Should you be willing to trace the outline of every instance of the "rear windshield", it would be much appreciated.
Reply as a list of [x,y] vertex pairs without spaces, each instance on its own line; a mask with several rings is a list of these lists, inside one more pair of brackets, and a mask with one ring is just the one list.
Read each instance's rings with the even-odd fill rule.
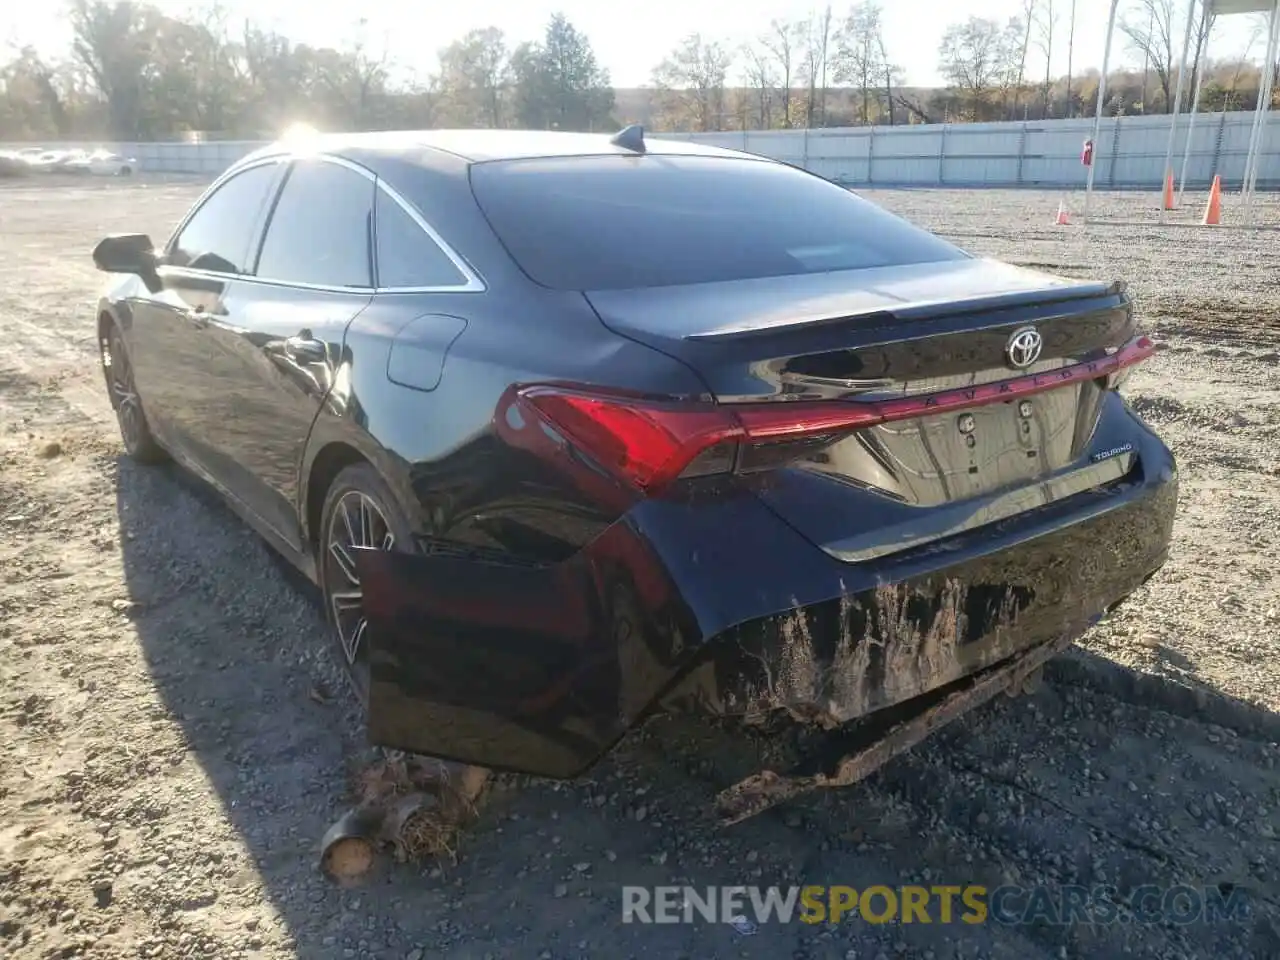
[[553,289],[582,290],[624,289],[749,279],[953,260],[967,256],[954,246],[827,181],[783,165],[743,159],[649,155],[558,158],[480,163],[470,168],[473,191],[490,224],[519,265],[534,281]]

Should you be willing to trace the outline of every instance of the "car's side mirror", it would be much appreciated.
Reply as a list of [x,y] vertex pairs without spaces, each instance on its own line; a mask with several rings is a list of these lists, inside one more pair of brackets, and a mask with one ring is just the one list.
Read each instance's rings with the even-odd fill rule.
[[152,292],[159,290],[159,278],[157,272],[158,259],[151,240],[146,234],[122,234],[107,237],[100,241],[94,249],[92,256],[97,269],[105,272],[134,274],[140,277]]

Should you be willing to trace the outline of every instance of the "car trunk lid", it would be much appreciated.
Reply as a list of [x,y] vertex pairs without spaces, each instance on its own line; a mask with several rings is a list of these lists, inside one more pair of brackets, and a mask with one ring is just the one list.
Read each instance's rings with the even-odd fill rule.
[[[1080,328],[1081,302],[1113,299],[1119,293],[1115,284],[1067,279],[986,259],[969,259],[829,273],[643,289],[590,291],[585,294],[606,327],[683,360],[699,372],[719,402],[838,397],[864,387],[909,390],[913,381],[1004,366],[1003,351],[1011,323],[1069,318],[1069,324],[1054,323],[1054,345],[1060,355],[1099,346],[1112,331]],[[946,338],[934,344],[920,342],[938,336]]]
[[[1122,285],[1066,279],[1000,263],[975,259],[828,274],[585,294],[603,321],[616,332],[683,360],[702,377],[715,404],[746,422],[752,417],[773,425],[765,442],[738,448],[735,468],[768,504],[823,548],[852,561],[907,547],[990,513],[993,520],[1115,479],[1131,465],[1125,456],[1101,466],[1087,456],[1114,367],[1134,359],[1135,319]],[[885,511],[869,518],[852,489],[882,494]],[[947,507],[951,517],[942,527],[928,522],[922,508]],[[777,423],[815,416],[810,428],[789,432]],[[1035,355],[1015,349],[1014,337],[1028,330]],[[859,421],[856,415],[873,409],[888,415]],[[819,429],[824,416],[833,428]]]

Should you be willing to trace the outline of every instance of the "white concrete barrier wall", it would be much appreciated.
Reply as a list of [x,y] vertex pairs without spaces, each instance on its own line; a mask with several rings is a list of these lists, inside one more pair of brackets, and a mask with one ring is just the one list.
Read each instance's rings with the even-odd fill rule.
[[[760,154],[802,166],[828,178],[851,185],[960,186],[1073,188],[1083,186],[1088,171],[1079,161],[1084,140],[1092,134],[1092,118],[1067,120],[818,129],[807,131],[758,131],[698,134],[662,134],[667,138],[707,143]],[[1102,189],[1160,188],[1171,122],[1168,116],[1105,118],[1095,148],[1095,187]],[[1253,112],[1197,114],[1187,166],[1187,187],[1206,188],[1216,172],[1230,188],[1242,181]],[[1272,121],[1266,129],[1261,150],[1258,189],[1280,189],[1280,123]],[[1177,123],[1172,164],[1179,175],[1191,119],[1183,115]]]
[[[1084,185],[1087,171],[1079,161],[1083,140],[1092,133],[1091,118],[1069,120],[769,131],[722,132],[702,134],[654,134],[664,138],[699,142],[750,152],[797,165],[848,185],[1077,188]],[[1112,118],[1104,120],[1095,149],[1095,187],[1101,189],[1160,188],[1171,120],[1166,116]],[[1187,172],[1187,187],[1205,188],[1216,172],[1230,188],[1242,181],[1253,113],[1199,114],[1195,119]],[[248,140],[198,143],[79,143],[55,145],[91,149],[102,147],[136,158],[142,171],[215,175],[263,143]],[[1280,189],[1280,124],[1272,122],[1265,132],[1259,166],[1258,189]],[[1175,173],[1180,170],[1190,117],[1180,117],[1175,138],[1173,162]]]

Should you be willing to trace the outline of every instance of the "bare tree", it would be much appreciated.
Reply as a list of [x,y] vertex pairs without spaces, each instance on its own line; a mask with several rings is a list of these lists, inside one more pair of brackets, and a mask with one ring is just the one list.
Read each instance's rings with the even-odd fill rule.
[[[1148,103],[1148,85],[1151,62],[1150,49],[1148,46],[1144,45],[1142,52],[1144,57],[1143,64],[1141,98],[1142,96],[1142,113],[1146,114]],[[1147,36],[1149,36],[1154,29],[1154,15],[1152,12],[1148,18]]]
[[1076,21],[1076,0],[1071,0],[1069,20],[1066,89],[1065,93],[1066,107],[1066,114],[1068,118],[1074,116],[1074,103],[1072,95],[1072,78],[1074,43],[1074,33]]
[[820,115],[820,124],[826,125],[827,77],[829,56],[832,37],[832,9],[828,4],[822,12],[811,17],[805,25],[805,37],[803,66],[808,88],[808,97],[806,107],[806,126],[813,127],[815,112]]
[[1242,73],[1250,61],[1249,56],[1254,46],[1262,37],[1267,27],[1269,18],[1265,15],[1260,14],[1252,17],[1249,37],[1239,59],[1236,63],[1229,85],[1224,93],[1224,111],[1226,102],[1234,97]]
[[971,16],[966,22],[949,26],[944,33],[939,50],[939,70],[955,90],[963,109],[973,121],[986,119],[993,113],[992,106],[998,98],[1006,98],[1018,71],[1019,37],[1023,34],[1021,21],[1014,19],[1002,27],[997,21]]
[[1036,45],[1045,55],[1045,70],[1043,83],[1041,89],[1042,113],[1044,117],[1049,117],[1051,112],[1052,70],[1054,35],[1058,19],[1057,0],[1040,0],[1036,14],[1035,28],[1036,32]]
[[428,128],[440,126],[442,93],[439,75],[410,68],[399,91],[390,101],[395,107],[390,111],[397,127],[404,128]]
[[[231,32],[222,0],[206,0],[177,14],[177,3],[140,0],[65,0],[72,43],[62,57],[15,47],[0,59],[0,138],[168,138],[195,129],[259,139],[301,119],[331,129],[514,124],[545,129],[615,129],[613,90],[586,37],[562,17],[553,18],[543,38],[508,55],[500,28],[473,31],[441,51],[440,71],[415,78],[391,69],[384,44],[366,41],[362,25],[341,48],[309,45],[249,23]],[[1097,93],[1097,70],[1074,71],[1075,0],[1022,0],[1027,16],[1006,23],[975,18],[948,28],[938,59],[950,85],[943,91],[913,97],[898,89],[899,73],[889,59],[879,11],[885,0],[855,0],[832,18],[826,0],[814,1],[815,15],[795,22],[773,22],[767,34],[741,51],[732,50],[739,89],[725,85],[730,53],[706,38],[684,43],[654,72],[670,122],[692,129],[763,128],[832,122],[845,113],[852,122],[986,120],[1025,115],[1044,90],[1046,106],[1074,115]],[[1145,62],[1144,76],[1120,70],[1108,78],[1108,112],[1123,113],[1143,102],[1173,101],[1188,0],[1129,0],[1124,37]],[[1244,109],[1254,103],[1262,73],[1248,58],[1209,62],[1206,39],[1213,20],[1198,0],[1187,50],[1186,90],[1200,89],[1206,107]],[[1026,59],[1033,45],[1046,56],[1046,76]],[[1066,39],[1066,84],[1052,67]],[[1161,93],[1146,90],[1151,73],[1159,76]],[[852,98],[832,93],[827,85],[851,88]],[[1259,22],[1250,48],[1255,50],[1263,28]]]
[[566,129],[612,129],[613,90],[584,36],[562,17],[553,17],[541,41],[523,48],[520,75],[509,80],[500,30],[491,28],[463,37],[445,62],[448,85],[436,77],[394,79],[383,38],[366,38],[367,24],[357,25],[342,48],[309,45],[247,22],[232,35],[221,0],[209,0],[177,13],[178,3],[140,0],[65,0],[71,36],[66,62],[21,53],[0,60],[0,138],[66,136],[120,139],[166,138],[197,130],[257,138],[278,133],[287,124],[301,120],[328,129],[420,127],[455,118],[459,89],[468,91],[466,122],[491,125],[517,118],[522,125]]
[[[1032,27],[1036,19],[1037,0],[1024,0],[1023,19],[1023,28],[1014,92],[1013,108],[1016,112],[1017,103],[1022,99],[1025,79],[1026,62],[1030,46]],[[1024,104],[1024,120],[1026,119]],[[1015,117],[1011,113],[1010,120]]]
[[922,124],[930,124],[936,122],[934,118],[918,103],[903,95],[899,94],[894,98],[907,112],[909,116],[915,116]]
[[782,112],[782,125],[788,129],[795,126],[794,105],[794,86],[798,59],[796,50],[798,35],[797,24],[787,21],[773,20],[768,31],[761,40],[761,44],[771,56],[778,70],[780,83],[779,88]]
[[358,129],[365,129],[370,123],[370,108],[375,97],[383,90],[388,74],[387,66],[388,54],[386,41],[375,47],[370,46],[366,35],[368,22],[363,16],[357,22],[357,28],[347,56],[341,58],[337,69],[326,74],[326,78],[346,106],[348,112]]
[[889,126],[894,124],[894,95],[893,90],[901,72],[899,68],[891,63],[888,58],[886,44],[883,31],[879,32],[878,43],[880,61],[884,72],[885,94],[885,106]]
[[825,128],[827,121],[829,92],[828,87],[828,73],[830,64],[831,44],[833,31],[832,26],[832,6],[828,3],[824,10],[822,18],[822,43],[821,48],[822,56],[821,60],[822,68],[821,95],[821,123]]
[[750,92],[753,106],[754,122],[757,129],[770,129],[774,128],[776,96],[778,84],[773,56],[759,44],[748,44],[743,47],[744,70],[743,74],[746,85]]
[[193,18],[183,25],[189,58],[186,73],[190,76],[195,93],[188,105],[199,130],[222,132],[238,124],[237,112],[242,108],[245,83],[239,59],[239,52],[230,35],[228,10],[219,0],[193,12]]
[[753,91],[739,87],[726,89],[726,118],[732,118],[733,124],[726,123],[725,129],[736,129],[745,131],[752,128],[752,114],[754,102]]
[[495,128],[502,127],[504,118],[503,91],[508,80],[509,60],[504,34],[497,26],[472,30],[440,51],[438,82],[439,106],[450,126],[477,126]]
[[4,95],[0,108],[0,125],[19,133],[40,136],[49,131],[63,138],[71,132],[71,116],[68,100],[72,92],[65,71],[43,59],[32,46],[23,46],[14,59],[0,68],[0,90]]
[[[1156,74],[1163,95],[1165,112],[1171,111],[1174,100],[1174,89],[1184,27],[1185,7],[1174,0],[1135,0],[1135,9],[1119,22],[1120,29],[1124,33],[1133,52],[1142,54]],[[1194,19],[1192,42],[1197,57],[1204,44],[1209,24],[1205,16]]]
[[[1190,77],[1186,92],[1188,98],[1195,97],[1201,71],[1206,69],[1207,41],[1216,16],[1212,11],[1209,4],[1202,2],[1200,16],[1195,29],[1194,38],[1195,44]],[[1196,109],[1197,104],[1191,102],[1191,109]]]
[[725,81],[732,57],[718,42],[705,42],[699,33],[690,35],[654,69],[652,76],[660,114],[665,124],[676,129],[690,129],[698,131],[713,131],[723,129],[726,103]]
[[70,0],[69,15],[73,34],[72,51],[77,61],[81,63],[106,101],[112,134],[126,140],[138,136],[142,128],[144,74],[154,59],[150,32],[143,20],[150,9],[126,1],[110,4],[102,0]]
[[860,100],[859,120],[866,125],[873,122],[871,107],[873,99],[878,101],[882,84],[891,110],[892,67],[886,60],[881,6],[874,0],[867,0],[851,7],[837,34],[836,53],[833,66],[835,79],[839,82],[852,85]]
[[1020,38],[1028,36],[1027,27],[1019,17],[1011,17],[1001,29],[997,43],[999,63],[996,73],[997,78],[1001,117],[1008,115],[1011,101],[1015,106],[1022,92],[1017,77],[1024,71],[1025,55],[1020,44]]

